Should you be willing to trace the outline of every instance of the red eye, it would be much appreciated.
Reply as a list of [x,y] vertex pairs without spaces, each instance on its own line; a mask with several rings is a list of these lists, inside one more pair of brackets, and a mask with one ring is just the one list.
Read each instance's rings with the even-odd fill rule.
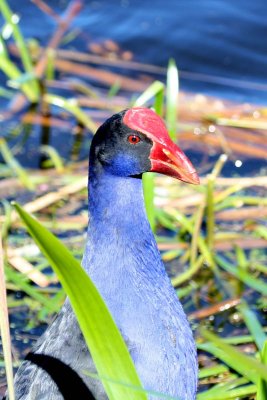
[[139,137],[136,135],[131,135],[129,136],[128,137],[128,142],[132,144],[136,144],[140,142],[140,137]]

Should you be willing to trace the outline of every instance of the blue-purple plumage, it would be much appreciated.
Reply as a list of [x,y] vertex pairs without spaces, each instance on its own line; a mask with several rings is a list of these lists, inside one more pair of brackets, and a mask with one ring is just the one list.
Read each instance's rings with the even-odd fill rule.
[[[99,290],[114,318],[127,344],[144,388],[169,395],[181,400],[195,400],[197,385],[197,369],[196,352],[192,333],[181,305],[167,275],[146,216],[142,187],[141,173],[149,170],[148,158],[152,142],[140,136],[143,141],[142,153],[138,158],[138,151],[121,146],[125,135],[125,129],[120,128],[122,113],[115,116],[100,128],[93,141],[90,156],[89,185],[89,222],[86,245],[83,260],[83,266]],[[100,381],[85,376],[84,371],[95,372],[95,368],[68,300],[56,319],[39,340],[33,351],[39,354],[49,355],[59,359],[76,371],[94,395],[97,400],[108,400]],[[16,400],[62,400],[62,395],[48,373],[26,360],[20,368],[16,376]],[[149,399],[159,399],[150,394]],[[108,129],[112,132],[106,137]]]
[[[167,275],[158,250],[145,213],[141,180],[104,174],[94,178],[98,181],[90,193],[99,200],[97,204],[92,204],[89,208],[90,222],[88,230],[87,246],[84,257],[83,264],[101,293],[123,335],[127,339],[130,351],[145,389],[154,390],[186,400],[191,400],[195,398],[197,375],[196,354],[192,333],[181,305]],[[104,219],[109,223],[102,227],[98,221]]]

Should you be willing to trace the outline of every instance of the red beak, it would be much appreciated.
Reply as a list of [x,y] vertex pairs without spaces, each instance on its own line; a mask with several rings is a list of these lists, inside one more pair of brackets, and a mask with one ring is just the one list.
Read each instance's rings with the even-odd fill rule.
[[199,184],[199,178],[196,171],[189,160],[178,146],[169,139],[168,143],[163,144],[158,142],[155,139],[153,142],[153,146],[150,154],[150,158],[152,166],[151,171],[161,173],[175,178],[187,183],[195,184],[195,185]]
[[161,173],[191,184],[199,184],[199,178],[196,171],[181,149],[171,140],[164,124],[160,117],[152,110],[144,108],[134,108],[127,111],[124,116],[123,121],[126,125],[132,129],[143,133],[152,140],[153,144],[150,154],[151,165],[152,165],[151,171]]

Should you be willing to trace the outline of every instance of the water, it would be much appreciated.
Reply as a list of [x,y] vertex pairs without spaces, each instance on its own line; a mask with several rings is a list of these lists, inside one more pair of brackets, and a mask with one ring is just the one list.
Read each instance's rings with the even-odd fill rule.
[[[169,58],[174,57],[180,70],[188,73],[181,73],[181,83],[182,89],[197,91],[241,101],[261,103],[266,104],[267,78],[267,26],[266,17],[267,5],[265,0],[184,0],[170,0],[163,2],[159,0],[115,0],[111,2],[107,0],[85,1],[84,9],[75,20],[73,26],[81,29],[82,33],[70,46],[85,51],[90,41],[100,41],[110,38],[118,42],[121,47],[134,53],[135,59],[142,62],[151,63],[165,67]],[[22,16],[21,25],[27,37],[37,36],[42,43],[46,43],[54,27],[53,19],[43,14],[33,3],[10,0],[11,8]],[[65,9],[69,2],[51,0],[46,2],[60,13]]]
[[[134,55],[134,60],[166,67],[170,57],[174,57],[180,71],[180,85],[182,90],[205,93],[238,101],[266,104],[267,78],[267,29],[265,0],[234,0],[170,0],[163,2],[156,0],[152,3],[148,0],[99,0],[97,1],[86,1],[83,10],[74,20],[72,28],[80,31],[77,37],[64,47],[86,52],[91,43],[102,43],[109,38],[118,43],[121,49],[131,51]],[[20,25],[26,38],[35,37],[43,44],[47,44],[56,26],[55,21],[40,10],[31,1],[21,2],[9,0],[10,7],[21,16]],[[39,147],[40,141],[40,127],[33,126],[31,137],[17,156],[24,166],[38,168],[40,155]],[[56,148],[64,158],[68,158],[74,139],[73,135],[69,139],[69,130],[54,129],[49,143]],[[47,2],[58,14],[62,14],[70,2],[65,0],[58,1],[48,0]],[[253,165],[243,165],[239,172],[259,170],[264,162],[252,159]],[[89,142],[82,146],[80,158],[87,158]],[[62,137],[68,135],[68,141],[62,143]],[[1,106],[6,105],[6,99],[1,100]],[[132,73],[124,69],[125,74]],[[229,172],[233,170],[230,165]],[[161,74],[160,78],[166,79]]]

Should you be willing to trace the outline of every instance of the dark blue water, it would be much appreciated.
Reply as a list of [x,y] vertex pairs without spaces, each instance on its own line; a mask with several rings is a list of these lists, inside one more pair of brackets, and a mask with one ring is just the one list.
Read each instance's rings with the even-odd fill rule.
[[[181,83],[182,89],[207,93],[242,101],[267,103],[267,0],[169,0],[165,1],[155,0],[100,0],[98,1],[85,1],[84,9],[76,19],[73,25],[81,29],[83,33],[73,42],[69,46],[85,51],[90,41],[99,41],[110,38],[119,43],[122,48],[133,52],[136,60],[166,67],[169,58],[174,57],[181,72]],[[52,19],[41,12],[28,0],[21,2],[9,0],[11,7],[22,16],[21,25],[26,36],[30,37],[34,36],[46,43],[55,25]],[[46,2],[59,12],[63,11],[70,1],[50,1]]]

